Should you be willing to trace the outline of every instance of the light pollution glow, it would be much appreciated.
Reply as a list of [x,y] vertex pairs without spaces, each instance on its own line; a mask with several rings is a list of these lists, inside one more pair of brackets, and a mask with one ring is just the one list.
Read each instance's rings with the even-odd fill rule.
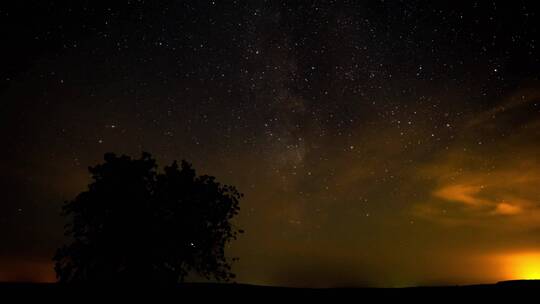
[[540,253],[524,253],[522,254],[513,255],[509,257],[509,262],[512,273],[512,277],[518,279],[540,279]]
[[505,279],[510,280],[536,280],[540,279],[540,251],[522,251],[520,252],[514,252],[495,256],[496,263],[500,265],[501,276]]

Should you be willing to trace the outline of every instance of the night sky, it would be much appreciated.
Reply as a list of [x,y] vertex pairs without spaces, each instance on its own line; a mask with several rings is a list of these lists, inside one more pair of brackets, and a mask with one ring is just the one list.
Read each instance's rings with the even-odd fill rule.
[[12,1],[11,7],[1,4],[0,134],[3,142],[0,157],[0,281],[55,281],[51,257],[63,240],[62,203],[82,191],[91,180],[86,167],[101,162],[106,151],[138,157],[143,150],[152,153],[162,167],[175,159],[191,161],[199,173],[214,175],[221,183],[232,184],[245,194],[236,223],[246,231],[227,251],[241,260],[232,266],[240,283],[321,287],[344,286],[405,286],[423,284],[462,284],[540,277],[540,15],[531,1],[220,1]]

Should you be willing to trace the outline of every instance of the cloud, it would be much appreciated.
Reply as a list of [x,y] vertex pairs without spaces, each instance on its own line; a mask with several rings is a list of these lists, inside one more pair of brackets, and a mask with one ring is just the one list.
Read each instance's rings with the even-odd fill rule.
[[[413,209],[415,214],[420,217],[445,224],[495,225],[494,229],[509,228],[518,228],[531,229],[540,227],[540,179],[540,168],[538,164],[526,169],[511,163],[505,168],[494,171],[464,171],[458,176],[453,176],[447,172],[431,175],[436,181],[434,188],[425,202],[415,205]],[[518,225],[512,226],[499,226],[500,221],[509,221]]]
[[[522,213],[526,210],[535,206],[534,202],[530,200],[516,197],[512,194],[513,190],[522,187],[519,182],[516,182],[517,178],[515,178],[510,181],[506,181],[504,186],[496,182],[486,179],[482,185],[475,184],[475,181],[463,184],[456,184],[450,183],[440,187],[433,192],[433,196],[446,201],[460,204],[470,212],[484,213],[492,215],[517,215]],[[491,199],[485,197],[492,196],[496,188],[502,193]],[[505,172],[509,177],[515,174],[512,172]]]
[[[471,129],[469,128],[485,127],[493,121],[501,122],[501,120],[509,122],[512,122],[511,116],[519,116],[523,119],[523,115],[519,115],[519,111],[528,111],[527,107],[538,103],[540,99],[540,90],[532,88],[519,90],[505,99],[498,105],[491,108],[481,113],[477,114],[466,123],[466,128]],[[538,120],[538,115],[529,116],[534,120]]]
[[519,214],[523,212],[523,207],[516,204],[512,204],[504,202],[497,204],[495,209],[493,212],[494,214],[509,215],[514,215]]
[[462,203],[471,206],[479,206],[488,203],[477,196],[477,194],[482,190],[483,186],[460,184],[455,184],[453,185],[447,185],[434,191],[434,196],[450,201]]
[[[492,225],[494,230],[501,229],[537,229],[540,225],[540,156],[540,117],[536,109],[539,92],[532,90],[522,90],[503,101],[500,105],[486,111],[462,123],[455,141],[445,150],[424,165],[417,173],[419,177],[431,181],[429,193],[423,202],[414,205],[413,212],[416,216],[445,224],[460,225]],[[505,128],[493,128],[495,119],[497,125]],[[501,223],[510,223],[513,225],[501,225]]]

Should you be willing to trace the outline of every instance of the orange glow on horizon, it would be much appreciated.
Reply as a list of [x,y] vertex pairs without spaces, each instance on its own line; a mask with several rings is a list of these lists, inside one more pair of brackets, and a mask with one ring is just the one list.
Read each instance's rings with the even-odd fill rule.
[[502,257],[502,262],[504,266],[504,271],[506,276],[508,276],[508,279],[515,280],[525,279],[528,280],[536,279],[540,279],[540,252],[525,252],[509,254]]

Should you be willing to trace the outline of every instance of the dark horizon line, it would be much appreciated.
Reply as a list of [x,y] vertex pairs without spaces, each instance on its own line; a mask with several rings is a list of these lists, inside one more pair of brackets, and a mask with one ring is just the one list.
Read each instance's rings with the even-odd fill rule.
[[[489,283],[467,284],[455,284],[425,285],[392,287],[370,286],[315,287],[282,286],[274,285],[265,285],[244,283],[228,282],[192,282],[180,283],[174,286],[176,288],[206,288],[210,287],[227,288],[234,286],[234,288],[269,289],[307,290],[343,290],[366,289],[407,289],[430,288],[460,288],[505,287],[531,287],[540,288],[540,279],[518,279],[514,280],[506,280]],[[82,284],[72,283],[68,284],[55,282],[41,282],[19,281],[0,281],[0,289],[4,287],[48,287],[53,286],[85,288],[86,287],[94,287],[98,286],[105,287],[120,287],[122,283],[113,285],[96,283],[80,283]]]

